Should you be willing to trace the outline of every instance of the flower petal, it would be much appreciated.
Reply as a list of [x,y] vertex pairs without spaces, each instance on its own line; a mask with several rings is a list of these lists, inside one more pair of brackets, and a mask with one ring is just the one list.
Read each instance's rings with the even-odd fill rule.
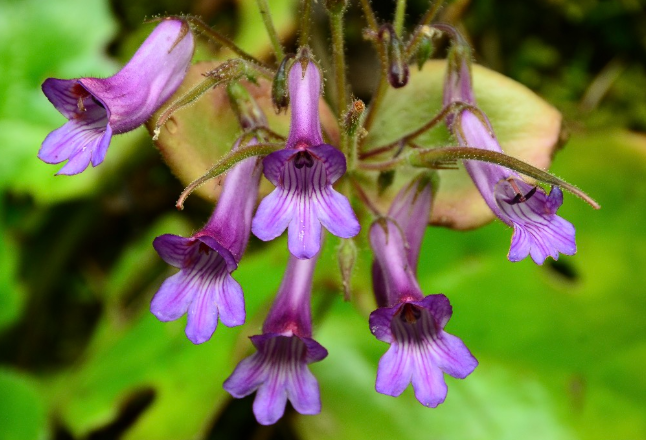
[[246,316],[244,297],[242,289],[238,282],[236,281],[227,273],[222,277],[220,286],[216,291],[216,297],[215,301],[218,307],[220,319],[225,326],[229,327],[238,326],[244,324]]
[[58,129],[50,133],[45,139],[38,154],[39,158],[47,163],[59,163],[68,159],[67,163],[57,174],[70,175],[77,174],[85,170],[91,161],[95,167],[103,160],[112,136],[112,130],[107,121],[107,116],[105,110],[98,106],[94,106],[91,110],[87,108],[85,118],[72,119]]
[[436,341],[437,348],[434,352],[434,363],[444,372],[456,378],[463,379],[473,372],[478,365],[478,361],[471,353],[461,339],[443,331]]
[[289,192],[279,187],[263,199],[260,204],[252,221],[252,225],[251,229],[254,235],[264,241],[270,241],[282,234],[293,219],[297,202],[295,199],[297,195],[293,192]]
[[376,387],[377,392],[395,397],[399,396],[406,388],[411,381],[412,373],[412,360],[405,345],[397,343],[393,343],[385,354],[380,359],[377,372]]
[[242,398],[248,396],[258,389],[265,379],[266,375],[266,370],[263,356],[257,352],[239,362],[234,371],[223,383],[223,388],[235,398]]
[[346,159],[343,153],[331,145],[327,144],[321,144],[316,146],[310,147],[306,150],[309,152],[324,165],[326,176],[325,182],[329,185],[335,183],[339,178],[345,174],[346,170]]
[[194,241],[192,239],[179,236],[172,234],[165,234],[155,238],[153,242],[153,246],[162,259],[168,264],[178,268],[181,268],[185,258],[190,247]]
[[286,375],[286,383],[285,385],[288,398],[295,410],[301,414],[311,415],[320,413],[321,409],[321,402],[318,382],[307,366],[306,362],[297,362],[292,371]]
[[419,347],[413,347],[410,354],[413,358],[414,367],[412,370],[412,384],[417,400],[425,406],[433,408],[444,402],[448,390],[444,379],[442,370],[435,365],[432,358],[428,355],[428,351]]
[[270,425],[275,423],[283,416],[287,400],[287,393],[283,383],[274,377],[272,377],[259,386],[253,405],[253,412],[259,424],[264,425]]
[[180,272],[164,280],[160,288],[153,298],[150,307],[151,313],[161,321],[166,322],[178,319],[187,312],[189,305],[193,298],[196,285],[199,281],[197,278],[188,276],[185,272]]
[[318,218],[321,223],[329,232],[338,237],[345,238],[355,237],[359,232],[361,227],[347,198],[330,187],[327,188],[313,193],[313,204],[315,204]]
[[312,200],[305,196],[300,196],[293,218],[289,225],[288,234],[288,247],[291,254],[295,257],[301,259],[309,259],[315,256],[320,249],[321,235],[321,224],[314,211]]

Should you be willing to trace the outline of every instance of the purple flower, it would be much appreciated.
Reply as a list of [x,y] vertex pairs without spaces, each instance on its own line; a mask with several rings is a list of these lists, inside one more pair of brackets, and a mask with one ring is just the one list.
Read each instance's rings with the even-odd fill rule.
[[265,175],[277,188],[261,201],[252,224],[252,232],[260,239],[266,241],[276,238],[288,227],[288,247],[293,256],[303,259],[311,258],[320,250],[321,224],[333,234],[343,238],[353,237],[359,232],[360,226],[346,197],[334,190],[332,186],[346,171],[345,156],[333,146],[323,143],[319,120],[318,107],[321,86],[318,68],[311,61],[303,72],[301,63],[296,61],[290,71],[288,80],[291,104],[291,126],[285,149],[269,154],[263,161]]
[[371,313],[369,321],[371,331],[379,340],[389,343],[390,347],[380,360],[377,375],[376,390],[384,395],[399,396],[411,382],[418,401],[427,407],[435,407],[445,400],[447,393],[447,387],[443,376],[443,372],[457,378],[464,379],[476,368],[478,362],[459,338],[444,331],[444,327],[451,317],[452,309],[448,299],[443,294],[435,294],[416,301],[408,300],[389,308],[380,308]]
[[372,226],[370,232],[370,243],[375,255],[373,266],[373,282],[379,308],[370,315],[369,323],[371,331],[378,339],[390,344],[390,348],[380,360],[377,375],[376,390],[381,393],[397,397],[412,383],[416,398],[425,406],[435,407],[445,400],[448,391],[442,373],[463,379],[477,367],[477,361],[459,338],[445,332],[444,328],[451,316],[452,309],[448,299],[442,294],[423,296],[415,276],[417,261],[423,232],[426,226],[432,198],[432,183],[422,178],[401,190],[389,212],[390,218],[378,220]]
[[183,79],[192,58],[194,43],[187,24],[181,21],[166,19],[160,23],[137,51],[127,65],[110,78],[83,78],[67,80],[49,78],[42,85],[43,92],[54,106],[68,119],[67,123],[47,136],[38,154],[39,159],[53,164],[69,160],[57,174],[75,175],[86,169],[90,162],[96,167],[104,160],[112,135],[126,132],[135,129],[149,119],[158,108],[176,91]]
[[310,303],[313,271],[316,263],[316,257],[306,260],[301,260],[291,256],[279,292],[263,326],[263,334],[250,337],[257,352],[241,361],[232,374],[223,384],[224,389],[238,399],[257,391],[253,406],[253,410],[258,423],[265,425],[273,424],[283,416],[287,399],[300,414],[318,414],[321,409],[319,388],[316,379],[306,365],[324,359],[327,355],[327,350],[311,338],[312,334]]
[[[514,228],[508,259],[514,262],[519,261],[530,255],[535,263],[541,265],[549,255],[557,261],[559,253],[567,255],[576,254],[575,231],[573,225],[555,214],[563,201],[562,191],[557,187],[552,187],[549,195],[540,187],[526,183],[518,173],[494,164],[465,160],[465,167],[488,206],[503,222]],[[457,138],[461,146],[484,149],[503,153],[490,124],[483,112],[478,113],[465,109],[460,112],[455,119],[447,119],[447,123]],[[453,59],[450,63],[444,89],[444,104],[448,105],[454,102],[463,102],[475,106],[475,99],[471,85],[471,79],[467,61]]]
[[[157,237],[152,244],[165,262],[181,270],[166,280],[151,301],[151,311],[160,321],[172,321],[188,313],[186,335],[195,345],[209,340],[216,328],[219,317],[223,324],[230,327],[243,324],[245,320],[244,296],[241,287],[231,276],[243,254],[249,238],[251,218],[256,201],[261,170],[256,158],[248,158],[238,164],[228,173],[216,208],[204,228],[189,238],[168,234]],[[249,144],[257,143],[254,138]]]

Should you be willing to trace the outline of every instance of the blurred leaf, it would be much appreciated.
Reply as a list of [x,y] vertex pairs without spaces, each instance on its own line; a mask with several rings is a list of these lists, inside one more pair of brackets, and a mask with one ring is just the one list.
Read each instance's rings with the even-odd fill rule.
[[[36,158],[40,145],[48,133],[62,125],[66,121],[49,102],[40,89],[41,83],[48,77],[74,78],[85,75],[108,76],[119,68],[105,57],[105,49],[116,28],[106,0],[63,0],[52,2],[26,0],[22,1],[5,1],[0,3],[0,40],[4,42],[0,47],[0,94],[3,98],[0,102],[0,143],[3,147],[3,159],[0,164],[0,187],[12,187],[13,191],[30,193],[38,200],[48,202],[76,197],[92,192],[111,170],[103,166],[97,170],[88,170],[81,175],[70,178],[53,176],[62,165],[46,165]],[[138,138],[131,136],[114,141],[107,158],[114,165],[130,152],[126,147]]]
[[34,440],[44,438],[46,426],[45,408],[43,400],[32,380],[11,370],[0,369],[0,440]]
[[[475,93],[479,107],[487,114],[504,151],[508,154],[543,169],[549,166],[554,149],[559,140],[561,125],[561,116],[553,107],[524,86],[498,73],[478,65],[472,67]],[[422,71],[411,69],[410,81],[406,87],[398,89],[389,88],[364,145],[365,151],[388,144],[421,127],[439,113],[442,107],[442,90],[447,62],[435,60],[426,63]],[[440,188],[434,202],[434,208],[431,219],[432,223],[459,229],[470,229],[486,223],[494,217],[464,169],[460,166],[460,170],[440,170]],[[417,138],[416,143],[424,147],[456,145],[456,141],[451,139],[444,125],[440,124],[435,128]],[[384,206],[392,199],[403,182],[402,176],[409,173],[401,173],[398,177],[399,185],[393,185],[381,199]]]
[[[245,336],[257,333],[263,318],[254,318],[256,314],[264,315],[268,301],[278,288],[286,260],[285,243],[281,240],[261,253],[246,256],[233,276],[245,288],[247,323],[244,327],[228,328],[220,323],[211,341],[198,346],[193,345],[184,334],[185,318],[169,323],[158,322],[147,310],[134,323],[120,326],[118,320],[104,321],[100,326],[85,361],[76,368],[58,376],[51,387],[51,397],[55,409],[66,426],[78,437],[113,422],[121,406],[133,393],[150,387],[154,392],[154,398],[150,406],[126,433],[125,439],[170,440],[193,439],[206,432],[215,415],[230,398],[222,388],[223,382],[234,369],[237,352],[239,358],[252,348]],[[152,296],[163,280],[158,280],[148,289],[148,297]]]
[[154,267],[159,265],[160,259],[152,244],[153,240],[160,235],[170,233],[177,235],[188,236],[191,232],[191,228],[186,218],[177,213],[172,213],[163,217],[150,227],[142,237],[125,247],[110,274],[105,287],[105,297],[108,304],[118,301],[135,289],[141,288],[144,281],[152,271]]
[[[330,357],[312,367],[320,382],[324,409],[320,417],[297,417],[297,429],[307,440],[391,438],[422,439],[597,439],[646,437],[646,377],[642,374],[646,357],[646,297],[643,293],[646,277],[642,267],[646,258],[646,231],[641,207],[646,206],[646,185],[616,176],[642,176],[646,174],[646,136],[619,132],[592,132],[573,136],[554,171],[569,175],[592,191],[604,207],[597,212],[569,197],[559,213],[577,226],[578,256],[560,258],[558,262],[537,266],[528,260],[513,265],[505,257],[512,230],[497,223],[468,233],[432,227],[425,236],[418,273],[422,290],[428,294],[442,292],[450,298],[455,312],[446,330],[462,338],[481,363],[474,373],[463,381],[447,377],[449,388],[447,401],[436,409],[426,409],[415,400],[410,388],[399,399],[377,394],[374,390],[377,362],[388,346],[370,335],[366,316],[360,318],[348,304],[337,304],[315,336],[329,351]],[[369,267],[363,267],[363,278],[369,279]]]
[[[258,9],[256,0],[238,0],[240,8],[240,27],[237,35],[235,41],[242,49],[256,56],[264,56],[271,51],[271,45],[260,13]],[[284,45],[288,37],[295,33],[297,20],[295,20],[299,3],[297,0],[269,0],[268,3],[273,22],[279,37]]]
[[15,321],[20,315],[24,305],[25,295],[23,287],[18,279],[18,265],[20,250],[9,235],[8,231],[4,230],[1,222],[0,224],[0,331]]

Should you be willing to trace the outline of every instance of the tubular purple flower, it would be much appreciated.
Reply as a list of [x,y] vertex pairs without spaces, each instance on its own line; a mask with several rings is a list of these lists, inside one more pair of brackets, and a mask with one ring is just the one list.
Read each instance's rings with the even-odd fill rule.
[[[485,201],[495,215],[508,225],[514,228],[508,259],[513,262],[519,261],[530,255],[535,263],[541,265],[549,255],[556,261],[560,253],[567,255],[576,254],[575,231],[573,225],[555,214],[563,202],[563,195],[559,187],[552,187],[548,196],[542,188],[528,184],[518,173],[497,165],[475,161],[464,160],[465,167]],[[503,152],[490,124],[484,113],[464,109],[454,118],[447,118],[447,124],[454,134],[461,146],[484,149],[499,152]],[[471,76],[467,58],[458,55],[450,60],[444,88],[444,106],[458,101],[475,106],[475,99],[471,82]]]
[[183,80],[192,58],[194,46],[193,37],[186,22],[168,18],[160,23],[124,67],[111,78],[83,78],[66,80],[49,78],[42,85],[43,92],[60,113],[69,120],[66,124],[50,133],[43,142],[38,157],[45,162],[54,164],[68,161],[57,174],[71,175],[80,173],[91,163],[95,167],[104,160],[112,135],[131,131],[144,123],[176,90]]
[[253,406],[255,417],[260,424],[267,425],[273,424],[283,416],[287,399],[291,402],[293,407],[301,414],[317,414],[322,410],[318,382],[306,365],[324,359],[327,355],[327,350],[311,338],[312,330],[310,303],[313,273],[317,257],[304,260],[291,256],[275,301],[263,326],[263,333],[250,338],[257,352],[241,361],[232,374],[223,384],[224,389],[238,399],[257,391]]
[[423,296],[414,274],[401,228],[391,220],[383,220],[374,223],[370,231],[370,242],[373,249],[381,278],[373,280],[375,284],[381,283],[388,304],[372,312],[369,319],[370,329],[377,339],[389,343],[390,347],[379,362],[375,389],[381,393],[397,397],[412,383],[415,395],[419,402],[428,407],[435,407],[445,400],[448,390],[442,373],[462,379],[468,376],[477,366],[478,362],[460,339],[444,331],[445,326],[451,317],[452,309],[448,299],[442,294]]
[[278,237],[288,228],[288,247],[293,256],[303,259],[312,258],[320,249],[322,225],[337,237],[348,238],[355,236],[360,231],[360,225],[346,197],[334,190],[332,186],[346,171],[345,156],[333,146],[323,143],[319,118],[318,108],[321,86],[320,74],[315,64],[309,61],[304,72],[301,62],[297,60],[290,70],[288,78],[291,106],[291,126],[285,149],[269,154],[263,161],[265,175],[277,188],[261,201],[252,224],[252,231],[260,240],[268,241]]
[[[431,209],[435,175],[434,173],[423,173],[402,188],[395,198],[388,213],[388,217],[395,222],[405,240],[404,244],[406,260],[413,276],[415,276],[420,248],[427,225],[427,220]],[[378,306],[385,307],[392,303],[389,299],[380,264],[375,260],[372,267],[373,287]],[[399,252],[396,247],[393,252]]]
[[[210,340],[217,326],[218,316],[224,325],[231,327],[243,324],[245,320],[244,299],[242,289],[230,275],[237,267],[247,245],[250,232],[252,214],[256,203],[261,170],[257,158],[253,157],[244,160],[231,169],[226,178],[219,200],[211,217],[204,228],[189,238],[168,234],[157,237],[152,244],[165,262],[181,270],[166,280],[151,301],[151,311],[160,321],[172,321],[188,313],[186,335],[195,345]],[[250,145],[257,143],[255,138],[250,141]]]

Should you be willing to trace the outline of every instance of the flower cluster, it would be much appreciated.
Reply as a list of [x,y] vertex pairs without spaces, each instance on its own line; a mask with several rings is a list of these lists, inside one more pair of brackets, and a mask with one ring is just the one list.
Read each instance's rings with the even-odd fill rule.
[[[448,397],[444,374],[463,379],[473,372],[479,363],[460,339],[444,330],[453,312],[448,297],[442,294],[424,295],[417,279],[417,265],[439,181],[433,163],[421,163],[425,170],[415,170],[402,160],[410,150],[423,157],[417,145],[407,145],[411,135],[379,150],[391,155],[384,163],[363,164],[356,149],[369,125],[361,100],[347,106],[343,82],[337,83],[339,146],[323,135],[319,113],[323,82],[321,70],[304,42],[296,55],[279,58],[280,66],[273,73],[273,100],[279,110],[289,104],[291,121],[286,139],[270,130],[262,109],[251,97],[229,93],[231,107],[236,109],[243,132],[226,156],[200,182],[227,172],[215,209],[203,228],[188,237],[167,234],[157,237],[152,244],[161,258],[179,271],[165,280],[151,301],[150,310],[160,321],[173,321],[187,314],[186,337],[196,345],[211,339],[220,320],[228,328],[244,324],[246,317],[243,289],[233,277],[252,234],[262,241],[274,240],[287,229],[289,260],[284,277],[259,335],[250,337],[256,351],[240,362],[223,386],[236,399],[256,392],[253,410],[259,424],[272,424],[283,416],[288,399],[299,414],[317,414],[321,409],[319,386],[307,365],[327,357],[327,350],[313,339],[311,300],[316,263],[324,240],[323,229],[343,240],[339,260],[346,287],[357,255],[354,239],[369,222],[367,237],[373,253],[372,280],[376,308],[369,317],[369,329],[376,338],[390,345],[377,366],[376,391],[398,397],[411,383],[417,400],[425,406],[436,407]],[[58,174],[76,174],[103,161],[113,134],[123,133],[142,125],[169,100],[183,81],[193,55],[194,41],[190,26],[205,26],[198,20],[173,17],[161,21],[122,71],[109,78],[49,79],[42,84],[45,95],[69,121],[46,137],[38,156],[47,163],[67,162]],[[555,213],[563,202],[562,191],[555,185],[548,195],[541,187],[527,181],[508,162],[485,114],[476,105],[468,51],[453,28],[439,24],[436,29],[451,32],[455,39],[445,80],[443,118],[461,149],[445,151],[468,151],[463,164],[481,195],[496,216],[514,229],[508,260],[520,261],[529,255],[539,265],[548,257],[575,254],[574,227]],[[407,62],[412,50],[425,53],[430,33],[427,25],[406,44],[389,24],[369,33],[384,56],[383,86],[406,87],[410,73]],[[201,93],[220,83],[244,88],[239,80],[267,76],[267,66],[246,56],[205,75],[206,81],[175,101],[164,115],[200,97]],[[404,166],[406,182],[389,204],[388,212],[382,213],[363,186],[382,186],[394,164]],[[258,202],[262,174],[276,188]],[[477,154],[480,149],[496,153],[499,163]],[[343,14],[345,2],[339,2],[329,14]],[[336,65],[337,78],[343,78],[344,66]]]

